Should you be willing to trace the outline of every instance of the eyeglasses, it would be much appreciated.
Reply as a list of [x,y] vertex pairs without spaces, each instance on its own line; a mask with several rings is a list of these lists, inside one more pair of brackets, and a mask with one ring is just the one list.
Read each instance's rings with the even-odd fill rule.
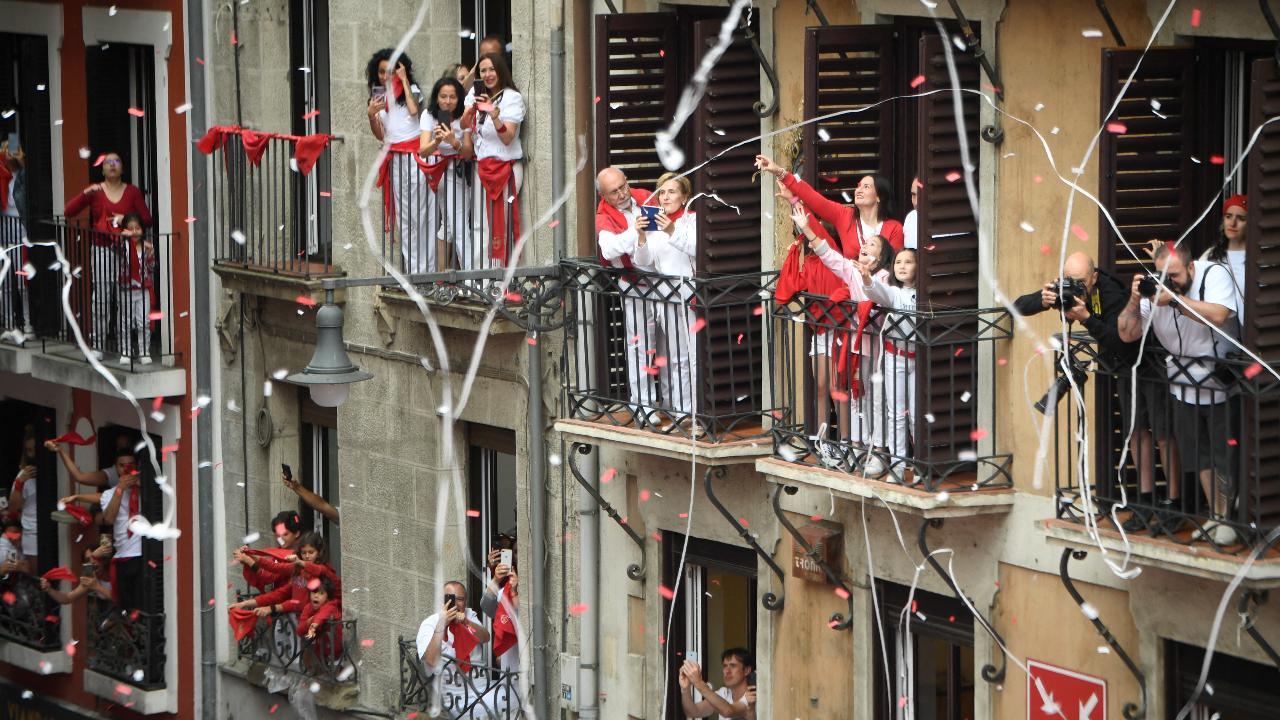
[[103,165],[107,165],[118,166],[122,164],[121,160],[117,159],[106,159],[103,161]]
[[624,182],[623,184],[613,189],[603,191],[604,196],[615,196],[625,194],[629,189],[629,182]]

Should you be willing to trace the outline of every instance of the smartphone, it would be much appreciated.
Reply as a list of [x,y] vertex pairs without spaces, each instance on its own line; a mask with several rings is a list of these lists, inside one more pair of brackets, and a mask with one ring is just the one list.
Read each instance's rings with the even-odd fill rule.
[[291,468],[289,464],[282,464],[282,471],[285,478],[292,481],[293,476]]
[[688,651],[686,654],[686,659],[690,661],[695,663],[699,663],[700,656],[698,651]]
[[753,669],[753,671],[747,675],[747,685],[753,687],[757,685],[757,678],[756,673]]
[[94,565],[90,563],[86,563],[82,565],[82,576],[86,577],[93,576],[96,570]]
[[475,79],[473,82],[473,93],[475,97],[479,97],[481,95],[487,95],[488,92],[483,81],[479,79]]
[[513,561],[513,551],[510,549],[499,550],[499,564],[504,564],[511,568]]
[[448,110],[439,110],[437,118],[438,124],[446,128],[451,130],[453,119],[453,112]]
[[13,132],[8,134],[8,151],[11,153],[15,153],[21,149],[21,143],[19,133]]
[[371,89],[371,93],[370,95],[371,99],[380,98],[385,99],[387,90],[385,86],[375,86]]
[[445,603],[452,608],[457,609],[457,596],[452,593],[445,595]]

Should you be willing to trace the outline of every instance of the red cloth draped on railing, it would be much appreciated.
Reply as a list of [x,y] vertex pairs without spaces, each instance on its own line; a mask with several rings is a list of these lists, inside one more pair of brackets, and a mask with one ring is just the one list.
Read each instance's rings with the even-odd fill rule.
[[284,140],[294,145],[293,157],[296,161],[299,172],[305,176],[309,174],[319,157],[334,136],[327,134],[315,134],[304,136],[298,136],[280,133],[261,132],[235,126],[212,126],[197,144],[197,149],[207,155],[225,146],[227,136],[240,134],[247,159],[254,165],[258,165],[271,139]]

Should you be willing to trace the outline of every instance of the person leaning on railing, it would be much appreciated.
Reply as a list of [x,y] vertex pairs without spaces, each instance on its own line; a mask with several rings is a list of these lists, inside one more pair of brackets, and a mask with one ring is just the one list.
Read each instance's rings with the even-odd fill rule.
[[[1230,521],[1235,489],[1232,477],[1233,453],[1229,445],[1234,402],[1229,402],[1230,388],[1216,375],[1214,358],[1224,358],[1234,347],[1230,339],[1239,338],[1238,315],[1242,302],[1231,279],[1229,269],[1221,263],[1193,261],[1186,247],[1159,244],[1155,253],[1155,268],[1166,277],[1163,283],[1135,274],[1128,302],[1117,323],[1119,337],[1128,343],[1141,339],[1147,319],[1156,337],[1169,354],[1166,362],[1172,401],[1173,434],[1177,441],[1183,471],[1197,470],[1205,497],[1210,499],[1213,520]],[[1220,547],[1234,544],[1239,539],[1234,528],[1220,521],[1206,534]]]
[[78,583],[69,591],[63,591],[53,586],[50,580],[42,577],[40,581],[40,588],[44,591],[56,602],[64,605],[73,603],[81,597],[91,594],[108,601],[112,600],[112,588],[108,571],[112,550],[110,543],[101,543],[95,548],[84,548],[82,555],[83,567]]
[[419,155],[424,159],[429,188],[426,237],[429,257],[427,267],[433,271],[444,269],[437,262],[437,239],[444,239],[452,244],[459,265],[465,270],[474,269],[478,260],[471,251],[473,245],[466,211],[471,202],[471,179],[465,175],[465,165],[457,161],[469,159],[474,153],[471,130],[461,124],[463,85],[452,78],[439,78],[432,89],[426,112],[421,115],[420,128]]
[[[32,428],[29,426],[24,429],[23,443],[18,472],[11,486],[7,501],[8,513],[19,517],[22,531],[21,540],[21,552],[29,566],[34,568],[38,562],[39,548],[38,521],[39,517],[37,496],[39,483],[36,453],[37,442]],[[56,476],[47,482],[56,483]]]
[[472,252],[482,252],[487,244],[489,256],[480,263],[484,266],[506,266],[514,241],[519,235],[519,194],[524,176],[523,153],[519,135],[525,116],[525,103],[501,54],[491,53],[482,56],[477,66],[478,82],[467,93],[461,126],[472,128],[478,178],[472,228],[481,239]]
[[[117,330],[125,339],[122,345],[123,355],[139,356],[141,364],[150,364],[150,310],[154,303],[155,286],[153,269],[155,262],[154,240],[146,235],[141,218],[137,213],[129,213],[123,218],[122,243],[128,258],[117,279],[124,292],[117,294]],[[136,354],[132,352],[135,332],[138,344]]]
[[[253,551],[245,544],[233,552],[233,559],[243,565],[242,575],[250,587],[263,591],[286,584],[293,575],[294,567],[291,563],[282,562],[269,557],[262,551]],[[273,519],[272,528],[281,548],[295,550],[302,535],[301,519],[295,511],[280,511]]]
[[373,54],[366,67],[366,81],[371,96],[366,107],[371,134],[388,148],[376,181],[383,194],[384,229],[393,228],[400,243],[405,272],[424,273],[429,250],[426,234],[426,182],[420,169],[421,161],[418,157],[420,130],[421,92],[414,79],[412,61],[407,54],[399,55],[395,68],[388,67],[394,50],[386,47]]
[[260,618],[276,614],[301,612],[308,602],[308,591],[312,583],[319,579],[327,579],[335,589],[333,599],[341,605],[341,580],[329,563],[327,544],[319,533],[305,532],[296,541],[296,553],[286,556],[282,562],[290,569],[288,578],[274,582],[274,589],[231,605],[230,609],[253,609]]
[[22,532],[21,523],[17,517],[7,516],[1,521],[3,530],[0,534],[0,580],[6,579],[13,573],[27,573],[29,568],[21,550]]
[[427,617],[420,625],[416,639],[416,650],[430,677],[442,672],[445,659],[455,660],[464,672],[469,671],[472,664],[479,662],[478,646],[489,641],[490,637],[479,616],[467,606],[467,597],[465,585],[458,581],[448,581],[443,587],[444,601],[440,611]]
[[[7,219],[0,227],[0,246],[11,248],[19,246],[27,235],[27,177],[24,151],[20,148],[10,148],[8,140],[0,142],[0,215]],[[27,252],[25,248],[20,251],[8,251],[9,271],[8,276],[2,280],[6,285],[0,291],[20,295],[23,327],[0,328],[18,333],[23,341],[33,332],[33,321],[30,311],[30,300],[29,277],[16,274],[26,264]]]

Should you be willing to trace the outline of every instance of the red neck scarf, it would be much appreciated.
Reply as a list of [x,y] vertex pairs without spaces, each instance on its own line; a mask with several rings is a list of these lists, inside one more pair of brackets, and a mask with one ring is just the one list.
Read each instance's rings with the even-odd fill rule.
[[479,642],[472,629],[464,622],[456,622],[449,625],[447,629],[454,652],[456,662],[464,672],[468,672],[472,669],[469,660],[472,652]]
[[[631,224],[626,215],[620,210],[602,198],[598,205],[596,213],[596,232],[606,231],[620,233],[629,228]],[[637,206],[642,205],[651,198],[652,194],[631,187],[630,192],[633,204]],[[619,259],[626,270],[633,270],[634,266],[631,256],[624,253]],[[609,268],[612,264],[599,253],[599,259],[602,266]],[[634,273],[629,273],[628,279],[634,281]]]
[[9,184],[12,179],[13,175],[7,164],[7,159],[0,157],[0,212],[4,212],[7,208],[9,203]]
[[[129,494],[128,503],[128,517],[131,518],[140,514],[140,496],[139,487],[133,487],[124,491]],[[130,526],[127,530],[127,537],[132,537],[134,534]]]
[[[500,657],[517,643],[517,635],[513,621],[507,609],[507,603],[503,602],[500,594],[498,608],[495,614],[493,626],[493,641],[494,657]],[[509,598],[509,602],[514,609],[516,600]]]
[[[490,234],[490,253],[492,258],[505,266],[514,240],[520,236],[518,201],[514,175],[515,160],[502,160],[495,158],[483,158],[478,163],[478,175],[485,192],[485,211],[489,218]],[[511,230],[508,234],[507,209],[508,205],[510,209]],[[506,202],[509,195],[511,202]]]

